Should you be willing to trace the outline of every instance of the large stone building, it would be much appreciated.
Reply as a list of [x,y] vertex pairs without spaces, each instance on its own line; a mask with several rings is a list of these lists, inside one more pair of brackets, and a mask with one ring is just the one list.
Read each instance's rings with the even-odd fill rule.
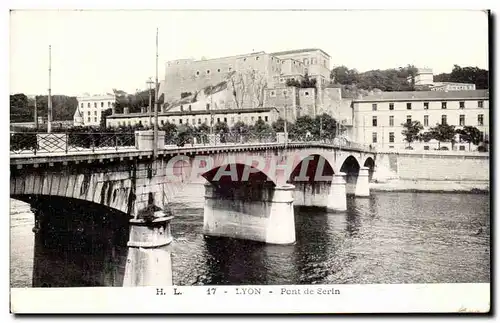
[[[475,126],[483,133],[484,139],[489,139],[489,90],[476,90],[474,91],[453,91],[449,92],[431,91],[399,92],[382,92],[353,100],[352,104],[353,120],[353,141],[372,145],[378,148],[400,150],[408,146],[402,134],[403,126],[408,120],[412,121],[417,120],[424,126],[424,132],[440,123],[445,123],[459,127],[464,126]],[[430,150],[438,148],[438,141],[432,140],[428,142],[416,142],[411,145],[415,150]],[[468,150],[468,144],[458,142],[455,148],[459,150]],[[440,147],[446,147],[451,150],[451,143],[441,143]]]
[[165,101],[170,102],[180,99],[182,93],[188,92],[193,93],[208,86],[217,84],[226,80],[231,72],[245,73],[250,70],[255,71],[265,82],[267,88],[273,88],[280,83],[284,85],[287,79],[294,79],[299,80],[308,72],[311,77],[317,79],[317,84],[326,85],[329,77],[330,56],[321,49],[301,49],[272,53],[259,52],[219,58],[197,60],[183,59],[166,62],[165,79]]
[[[444,82],[434,82],[434,77],[433,70],[429,68],[419,68],[416,73],[414,81],[414,85],[416,89],[422,89],[434,91],[461,91],[476,90],[475,84],[471,83]],[[411,77],[408,77],[408,82],[411,82]]]

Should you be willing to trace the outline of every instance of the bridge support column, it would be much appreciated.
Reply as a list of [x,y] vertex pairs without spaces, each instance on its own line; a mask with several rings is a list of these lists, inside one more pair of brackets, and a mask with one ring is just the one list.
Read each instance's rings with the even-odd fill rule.
[[369,197],[370,195],[369,182],[369,171],[368,167],[360,167],[356,185],[355,194],[356,197]]
[[346,187],[346,183],[345,178],[346,174],[342,172],[334,175],[333,179],[331,184],[330,191],[328,198],[327,211],[339,212],[346,211],[347,209]]
[[204,224],[203,231],[205,236],[225,237],[257,241],[273,244],[292,244],[296,241],[293,202],[293,196],[294,186],[289,184],[275,187],[263,187],[257,194],[244,191],[249,188],[242,188],[231,197],[225,196],[209,183],[206,183],[205,189]]
[[140,219],[132,219],[130,222],[131,225],[128,246],[129,247],[123,285],[124,287],[145,286],[172,286],[172,268],[171,253],[168,246],[173,240],[170,227],[170,222],[173,217],[164,217],[162,211],[159,210],[160,216],[151,221],[147,221]]

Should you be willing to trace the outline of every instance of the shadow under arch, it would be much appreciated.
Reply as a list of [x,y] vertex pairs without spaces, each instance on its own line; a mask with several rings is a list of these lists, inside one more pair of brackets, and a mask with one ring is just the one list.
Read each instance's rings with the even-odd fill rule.
[[346,193],[352,195],[350,194],[354,194],[357,180],[360,168],[360,165],[358,161],[354,156],[351,155],[347,157],[343,163],[340,168],[340,172],[342,172],[346,174]]
[[373,158],[372,157],[368,157],[365,161],[363,165],[363,166],[368,168],[369,177],[369,181],[371,182],[373,177],[375,166],[375,162]]
[[[95,203],[66,197],[42,195],[15,195],[10,198],[29,203],[35,219],[34,235],[33,276],[32,287],[74,287],[97,286],[122,286],[128,249],[127,244],[129,237],[129,216],[114,209]],[[11,243],[15,248],[15,240]]]

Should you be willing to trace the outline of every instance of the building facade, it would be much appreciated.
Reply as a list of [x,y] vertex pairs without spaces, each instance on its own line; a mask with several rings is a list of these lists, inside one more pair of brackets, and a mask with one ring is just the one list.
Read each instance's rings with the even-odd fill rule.
[[432,91],[466,91],[476,90],[476,88],[475,84],[469,83],[463,83],[443,82],[435,82],[431,88],[429,89]]
[[[225,109],[218,110],[184,111],[174,111],[160,112],[158,116],[158,123],[160,127],[168,123],[178,126],[182,125],[199,126],[204,124],[208,126],[217,124],[218,122],[225,123],[230,127],[234,126],[238,122],[243,122],[248,125],[254,125],[259,119],[270,125],[278,118],[276,110],[268,108],[258,108],[256,109],[227,110]],[[150,115],[145,113],[129,113],[126,112],[122,114],[115,114],[107,117],[106,122],[108,127],[132,126],[141,125],[146,127],[151,126],[150,119]]]
[[102,111],[109,109],[113,109],[116,103],[116,99],[115,95],[107,94],[108,95],[103,95],[85,96],[77,97],[78,105],[74,115],[74,126],[99,126],[101,122]]
[[[408,121],[418,120],[424,126],[423,133],[438,124],[445,123],[459,128],[463,126],[474,126],[482,132],[485,140],[489,140],[489,90],[483,90],[468,91],[443,92],[437,91],[393,92],[385,92],[356,99],[352,101],[353,121],[353,130],[354,141],[361,143],[368,144],[380,149],[399,150],[405,149],[408,145],[405,141],[402,134],[403,128],[402,124]],[[432,150],[438,148],[438,141],[432,140],[428,142],[415,142],[410,145],[416,150]],[[457,143],[452,147],[451,143],[441,143],[439,147],[446,147],[450,150],[454,149],[461,150],[469,150],[468,144],[460,143],[457,135]],[[472,146],[472,150],[478,148]]]
[[320,49],[301,49],[297,50],[272,53],[259,52],[219,58],[198,60],[183,59],[166,62],[164,94],[166,103],[181,99],[181,93],[193,93],[203,88],[223,82],[228,78],[228,74],[235,72],[244,73],[248,71],[256,71],[265,81],[267,89],[277,86],[285,86],[287,79],[301,80],[306,73],[317,80],[317,84],[326,85],[329,78],[330,55]]

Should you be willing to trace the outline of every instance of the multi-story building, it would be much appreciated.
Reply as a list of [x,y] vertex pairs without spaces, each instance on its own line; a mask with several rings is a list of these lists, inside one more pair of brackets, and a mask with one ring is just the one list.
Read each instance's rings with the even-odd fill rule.
[[78,105],[74,115],[74,126],[100,126],[102,111],[109,109],[113,109],[116,102],[116,96],[111,94],[102,95],[86,96],[77,97]]
[[[414,84],[416,89],[422,89],[434,91],[463,91],[476,90],[475,84],[469,83],[445,82],[434,82],[433,70],[429,68],[421,68],[417,70],[415,77],[415,82]],[[411,83],[411,76],[406,80]]]
[[[423,133],[438,124],[443,123],[456,126],[458,128],[462,126],[475,126],[483,133],[484,139],[489,139],[489,90],[477,90],[473,91],[454,91],[450,92],[430,91],[400,92],[382,92],[353,100],[352,105],[354,141],[372,145],[378,148],[400,150],[408,146],[402,134],[403,124],[409,121],[418,120],[424,127]],[[411,145],[414,150],[432,150],[438,148],[438,141],[432,140],[428,142],[416,142]],[[457,143],[454,148],[460,150],[468,150],[468,145],[464,143]],[[440,143],[441,148],[446,146],[449,150],[453,149],[451,143]]]
[[289,51],[270,53],[261,52],[211,59],[205,59],[199,60],[183,59],[166,62],[165,79],[165,102],[172,102],[180,99],[182,93],[188,92],[193,93],[209,86],[223,82],[227,79],[229,74],[235,72],[244,73],[250,70],[254,71],[265,81],[267,89],[280,85],[284,87],[287,79],[301,80],[306,73],[317,80],[317,85],[326,85],[330,74],[329,68],[330,62],[330,56],[320,49],[300,49]]

